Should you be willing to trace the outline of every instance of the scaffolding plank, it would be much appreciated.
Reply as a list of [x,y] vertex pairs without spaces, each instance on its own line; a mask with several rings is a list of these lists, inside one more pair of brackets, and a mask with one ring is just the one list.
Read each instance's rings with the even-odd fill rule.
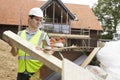
[[99,50],[100,50],[100,47],[97,47],[93,49],[93,50],[86,59],[81,65],[81,67],[85,68],[91,61]]
[[11,41],[15,47],[16,46],[18,48],[23,50],[27,53],[28,53],[34,58],[41,61],[42,62],[48,67],[54,71],[60,73],[61,73],[62,69],[62,61],[61,60],[57,58],[52,55],[48,54],[43,51],[42,51],[35,49],[35,46],[31,44],[29,44],[31,43],[23,39],[11,31],[5,31],[3,34],[3,39],[6,41]]
[[70,61],[66,59],[63,59],[63,65],[62,76],[62,80],[97,80],[94,74],[93,74],[89,71],[81,67]]
[[74,39],[90,39],[90,36],[88,35],[81,35],[69,34],[59,34],[53,33],[49,33],[47,34],[51,37],[62,37]]

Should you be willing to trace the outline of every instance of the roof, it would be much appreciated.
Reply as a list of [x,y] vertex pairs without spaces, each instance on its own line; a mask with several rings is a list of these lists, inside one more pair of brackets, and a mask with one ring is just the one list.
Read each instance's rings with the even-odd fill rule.
[[72,13],[73,11],[74,15],[75,13],[78,19],[78,21],[72,21],[71,24],[72,28],[80,29],[78,28],[85,29],[83,28],[87,29],[90,28],[88,29],[97,30],[102,30],[102,27],[97,19],[97,18],[92,11],[92,9],[88,6],[90,5],[86,5],[72,4],[65,4],[71,11]]
[[[15,25],[19,25],[20,23],[20,15],[22,15],[21,17],[22,21],[22,25],[25,25],[29,24],[27,23],[28,15],[29,10],[34,7],[40,7],[44,5],[45,3],[44,1],[36,0],[18,0],[20,1],[16,0],[0,0],[0,24]],[[66,9],[69,9],[71,15],[72,12],[72,14],[76,14],[76,15],[78,19],[78,21],[71,21],[71,24],[72,28],[78,29],[83,28],[89,29],[88,28],[88,27],[93,30],[102,30],[102,28],[94,14],[88,5],[71,4],[70,4],[60,4]],[[66,5],[66,8],[65,7]],[[23,14],[20,14],[21,13]]]
[[[31,8],[36,7],[40,7],[41,4],[42,6],[45,2],[34,0],[0,0],[0,24],[16,25],[19,25],[20,21],[20,15],[23,15],[21,16],[22,20],[22,25],[26,25],[28,24],[27,20],[28,22],[27,18],[28,20],[28,13]],[[20,14],[21,13],[23,14]]]
[[70,16],[70,18],[74,20],[75,18],[75,17],[72,13],[71,11],[70,13],[70,11],[64,4],[61,0],[48,0],[42,7],[41,5],[41,9],[44,10],[48,7],[48,5],[52,3],[54,1],[56,1],[67,14],[68,11],[68,15]]

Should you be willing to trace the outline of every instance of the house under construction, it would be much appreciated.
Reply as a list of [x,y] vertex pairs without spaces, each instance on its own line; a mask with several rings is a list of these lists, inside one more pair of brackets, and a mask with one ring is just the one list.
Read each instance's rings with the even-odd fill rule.
[[[43,1],[28,0],[24,1],[24,0],[19,1],[11,0],[13,1],[6,0],[8,1],[1,1],[0,10],[1,11],[0,16],[1,16],[0,23],[0,28],[1,33],[6,30],[12,30],[13,32],[17,32],[17,31],[26,27],[27,25],[27,19],[28,15],[27,15],[29,10],[33,7],[40,6],[44,13],[44,18],[42,26],[40,26],[40,28],[49,33],[53,33],[57,35],[58,33],[58,38],[60,34],[64,35],[65,34],[67,36],[64,36],[66,40],[67,43],[64,45],[67,46],[75,45],[89,48],[96,47],[97,45],[97,36],[100,30],[101,32],[102,28],[99,23],[97,19],[88,5],[70,4],[65,4],[60,0],[49,0],[45,2]],[[6,4],[8,5],[4,6],[2,5]],[[13,4],[14,4],[14,6],[10,6]],[[50,36],[55,36],[51,34]],[[10,4],[7,4],[8,2]],[[79,38],[78,36],[79,34]],[[23,28],[20,28],[21,27]]]
[[[61,0],[49,0],[45,2],[46,1],[36,0],[18,0],[20,1],[14,0],[0,0],[1,5],[0,6],[0,28],[0,37],[2,37],[2,33],[6,30],[10,30],[16,33],[18,32],[16,31],[23,29],[27,27],[28,12],[31,8],[35,7],[39,7],[43,10],[44,14],[44,19],[42,24],[39,28],[47,32],[48,32],[49,36],[52,37],[59,37],[61,36],[65,38],[66,42],[65,46],[77,45],[78,46],[81,48],[85,48],[88,49],[92,48],[92,49],[97,46],[97,36],[100,30],[101,32],[102,28],[102,25],[101,27],[97,19],[92,11],[88,5],[70,4],[63,3]],[[82,55],[80,54],[79,50],[73,51],[74,50],[69,51],[63,51],[62,53],[64,57],[72,61],[73,61],[78,58],[78,57]],[[51,70],[46,68],[46,66],[44,66],[42,70],[42,71],[44,74],[40,75],[44,78],[45,78],[52,72]],[[53,55],[57,57],[61,60],[60,55],[56,54]],[[58,53],[57,51],[56,53]]]

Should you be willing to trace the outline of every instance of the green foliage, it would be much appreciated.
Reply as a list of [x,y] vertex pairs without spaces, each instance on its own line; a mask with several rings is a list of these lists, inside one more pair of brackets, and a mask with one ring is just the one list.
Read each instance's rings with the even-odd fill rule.
[[113,37],[113,35],[112,34],[108,34],[106,35],[99,35],[99,39],[112,39]]
[[109,32],[106,34],[102,34],[104,33],[99,34],[98,37],[100,39],[113,39],[113,33],[115,32],[111,31],[107,31]]
[[101,23],[103,27],[104,31],[111,32],[115,33],[116,32],[116,28],[120,22],[120,0],[98,0],[98,4],[94,5],[92,9],[95,14],[96,15],[98,19]]

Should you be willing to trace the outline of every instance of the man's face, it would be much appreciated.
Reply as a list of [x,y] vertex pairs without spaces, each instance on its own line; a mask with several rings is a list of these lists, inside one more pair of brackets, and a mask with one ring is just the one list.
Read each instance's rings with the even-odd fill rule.
[[34,16],[36,17],[31,18],[33,19],[29,18],[29,23],[31,27],[38,28],[40,26],[42,19],[42,17],[38,17]]

